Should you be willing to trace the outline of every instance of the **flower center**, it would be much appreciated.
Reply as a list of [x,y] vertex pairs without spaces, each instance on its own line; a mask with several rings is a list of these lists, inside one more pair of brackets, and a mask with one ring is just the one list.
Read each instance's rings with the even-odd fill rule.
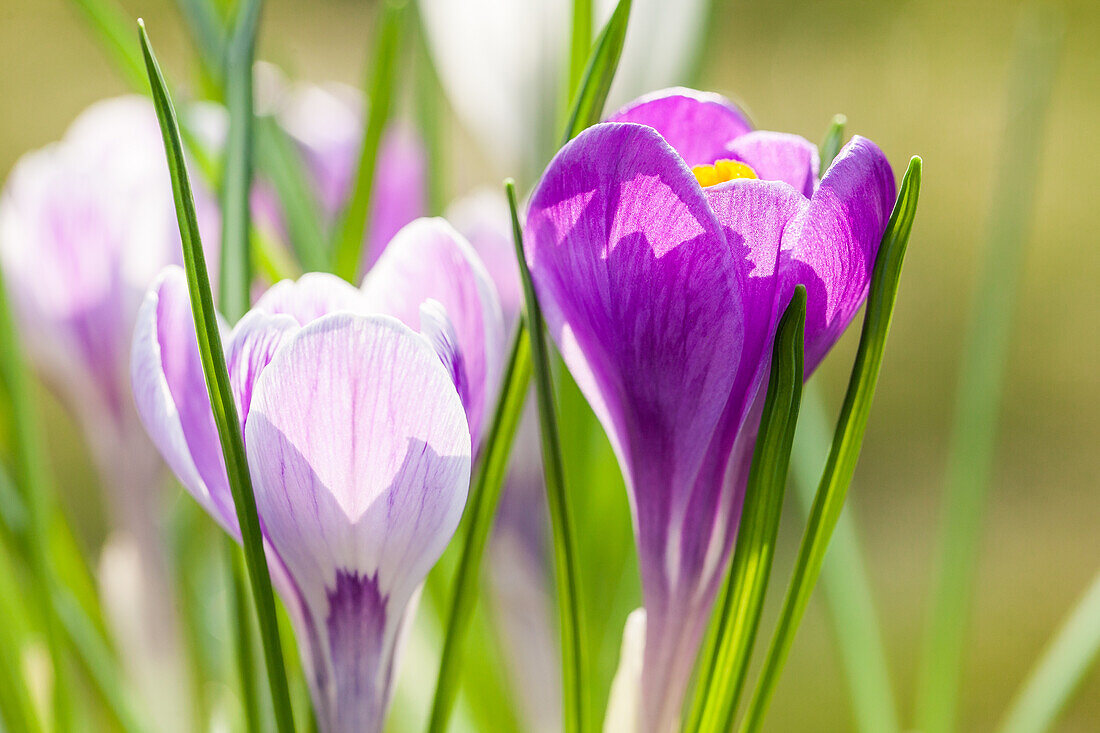
[[721,159],[710,165],[697,165],[692,168],[692,172],[702,187],[707,187],[737,179],[758,179],[757,173],[749,166],[737,161],[726,159]]

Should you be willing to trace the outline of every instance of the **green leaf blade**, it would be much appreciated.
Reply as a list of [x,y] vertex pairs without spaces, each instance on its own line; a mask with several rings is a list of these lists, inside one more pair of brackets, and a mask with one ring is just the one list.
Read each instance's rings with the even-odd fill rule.
[[553,540],[555,575],[561,636],[563,684],[563,725],[566,733],[580,733],[587,729],[586,704],[588,688],[586,650],[584,634],[579,558],[567,492],[548,347],[546,343],[545,325],[525,256],[514,183],[508,180],[505,186],[511,212],[514,240],[524,294],[538,408],[544,473]]
[[799,285],[779,322],[774,340],[770,376],[743,504],[743,513],[721,606],[714,607],[720,619],[712,648],[704,650],[705,664],[691,718],[686,730],[723,733],[732,727],[734,714],[741,694],[758,628],[774,554],[794,433],[800,408],[804,358],[803,350],[807,295],[804,286]]
[[840,514],[858,458],[883,357],[897,293],[902,266],[916,211],[921,179],[921,158],[913,157],[903,179],[898,198],[883,236],[875,264],[858,351],[827,463],[821,479],[777,625],[752,698],[740,728],[743,733],[759,731],[780,674],[820,572],[826,549]]
[[364,240],[367,230],[378,154],[385,127],[390,115],[396,72],[396,61],[406,4],[405,0],[387,0],[384,4],[377,38],[372,78],[368,92],[369,107],[360,155],[350,199],[341,218],[334,245],[333,272],[349,282],[356,280],[363,257]]
[[194,200],[186,167],[176,114],[158,63],[152,50],[143,22],[139,20],[139,34],[154,101],[164,140],[181,238],[189,293],[204,376],[218,432],[241,532],[247,568],[258,616],[277,729],[282,733],[293,733],[294,725],[283,655],[279,639],[274,599],[237,410],[233,399],[196,216]]
[[588,61],[581,85],[577,91],[562,142],[563,145],[586,128],[601,121],[605,103],[619,63],[625,41],[632,0],[620,0],[596,42]]

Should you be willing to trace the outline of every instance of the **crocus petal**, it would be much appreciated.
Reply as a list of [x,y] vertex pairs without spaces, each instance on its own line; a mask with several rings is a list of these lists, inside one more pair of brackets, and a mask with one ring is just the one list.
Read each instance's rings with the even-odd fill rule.
[[303,326],[325,315],[340,311],[365,313],[366,304],[359,290],[341,278],[327,273],[306,273],[295,281],[285,280],[275,284],[256,301],[253,310],[273,314],[287,314]]
[[728,144],[727,149],[734,158],[750,165],[760,179],[784,181],[807,197],[812,196],[817,180],[820,165],[818,147],[798,135],[765,131],[753,131],[737,138]]
[[445,217],[470,243],[484,264],[496,288],[501,304],[506,329],[509,333],[515,325],[523,305],[523,295],[514,243],[509,206],[502,191],[494,189],[481,189],[452,203],[447,209]]
[[624,625],[619,664],[612,682],[605,716],[604,733],[629,733],[641,730],[638,719],[641,709],[643,658],[646,635],[646,610],[640,607],[629,614]]
[[495,396],[504,345],[503,318],[498,298],[488,274],[469,243],[443,219],[419,219],[401,230],[369,273],[362,288],[369,311],[394,316],[410,327],[420,327],[420,305],[429,298],[440,302],[454,326],[464,372],[462,383],[468,386],[466,403],[472,435],[479,437],[484,418]]
[[153,442],[183,485],[206,510],[232,535],[239,538],[240,534],[217,431],[204,379],[184,273],[180,267],[170,266],[158,277],[140,309],[134,335],[131,366],[132,383],[137,410]]
[[395,646],[409,598],[446,546],[461,517],[470,474],[471,442],[463,408],[446,371],[425,339],[391,318],[340,313],[313,322],[286,342],[257,380],[245,433],[258,508],[266,534],[300,592],[305,612],[297,634],[312,662],[314,702],[324,731],[380,731],[391,688]]
[[365,269],[374,265],[386,246],[403,226],[427,214],[427,154],[422,141],[414,129],[407,125],[396,123],[386,127],[379,149],[368,221],[369,230],[364,245]]
[[271,314],[252,309],[235,326],[225,346],[227,369],[242,428],[247,418],[255,382],[264,368],[268,365],[279,347],[300,329],[299,322],[287,314]]
[[[698,579],[680,571],[681,539],[690,532],[708,530],[684,525],[701,469],[727,460],[711,452],[733,440],[715,438],[735,386],[739,359],[747,349],[741,271],[746,271],[744,247],[730,243],[699,186],[679,155],[650,127],[631,124],[601,124],[581,134],[555,157],[532,197],[526,227],[527,258],[550,329],[573,376],[600,419],[619,458],[631,496],[651,637],[668,636],[673,626],[684,624],[675,616],[681,599],[698,596]],[[696,640],[687,648],[688,662],[677,666],[672,679],[647,657],[646,673],[657,692],[655,726],[677,711],[660,705],[670,696],[676,704],[687,681]]]
[[728,100],[716,94],[701,92],[685,88],[672,88],[649,94],[626,106],[609,119],[613,122],[631,122],[652,127],[675,149],[689,166],[708,164],[726,156],[727,145],[736,138],[749,132],[753,128],[746,117]]
[[807,287],[806,345],[805,368],[808,376],[844,331],[866,298],[878,248],[896,197],[896,188],[892,170],[882,151],[869,140],[856,135],[842,150],[820,183],[798,225],[790,228],[784,239],[780,265],[788,293],[799,282]]

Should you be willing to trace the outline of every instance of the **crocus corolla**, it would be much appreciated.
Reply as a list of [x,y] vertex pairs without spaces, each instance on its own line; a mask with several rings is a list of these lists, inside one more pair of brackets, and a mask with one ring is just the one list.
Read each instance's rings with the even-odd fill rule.
[[799,136],[755,131],[734,105],[716,95],[674,88],[642,98],[565,146],[549,165],[531,198],[526,225],[526,255],[550,331],[565,361],[608,434],[628,486],[644,591],[645,627],[637,717],[640,730],[665,732],[675,727],[700,639],[735,537],[754,443],[776,321],[798,283],[809,291],[805,339],[807,376],[834,344],[866,297],[876,252],[895,198],[895,180],[886,158],[872,142],[856,136],[819,181],[817,148]]
[[[390,697],[401,632],[415,605],[416,590],[456,529],[466,499],[474,436],[495,391],[503,333],[499,304],[488,276],[467,242],[442,220],[416,220],[398,233],[360,290],[331,274],[313,273],[274,285],[223,339],[230,380],[240,419],[273,581],[292,617],[322,731],[333,733],[381,730]],[[133,342],[132,377],[138,410],[155,444],[188,491],[236,539],[240,533],[200,362],[184,273],[171,267],[162,274],[142,305]]]

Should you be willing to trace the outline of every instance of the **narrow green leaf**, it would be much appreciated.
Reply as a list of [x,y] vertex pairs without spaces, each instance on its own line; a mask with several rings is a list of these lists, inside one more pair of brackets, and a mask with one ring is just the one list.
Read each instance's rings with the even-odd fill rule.
[[555,575],[561,637],[563,684],[563,725],[566,733],[580,733],[587,728],[586,707],[588,688],[586,652],[580,591],[580,572],[576,541],[568,503],[548,348],[546,343],[544,322],[524,253],[522,230],[519,220],[514,183],[509,180],[505,186],[511,212],[515,246],[524,293],[538,408],[544,473],[553,540],[555,563]]
[[55,587],[52,597],[52,604],[68,642],[75,651],[75,656],[83,672],[92,683],[98,697],[104,704],[104,710],[118,729],[127,733],[136,733],[150,729],[143,721],[127,681],[121,672],[113,651],[104,641],[95,625],[84,612],[80,605],[67,589]]
[[833,118],[819,149],[820,166],[819,170],[822,175],[828,170],[843,146],[845,129],[847,122],[846,116],[842,114],[837,114]]
[[33,576],[31,600],[43,625],[49,657],[53,672],[53,724],[59,730],[69,730],[73,724],[71,689],[62,631],[51,601],[51,595],[58,584],[50,558],[50,529],[55,506],[53,488],[46,469],[46,460],[40,426],[32,398],[31,384],[2,273],[0,273],[0,380],[8,392],[10,426],[8,431],[14,444],[14,477],[27,513],[27,546],[28,562]]
[[1061,19],[1052,12],[1039,12],[1033,7],[1019,22],[1015,57],[1007,99],[1007,119],[994,190],[985,256],[971,309],[956,398],[945,481],[939,554],[932,585],[917,692],[917,724],[924,733],[948,733],[954,729],[965,636],[971,620],[970,607],[982,521],[993,466],[1016,301],[1041,160],[1044,125],[1061,46]]
[[484,443],[483,452],[469,496],[466,513],[469,518],[467,530],[463,538],[462,551],[454,577],[436,688],[428,730],[432,733],[444,733],[454,706],[460,684],[464,640],[469,628],[478,596],[481,563],[496,511],[507,470],[512,447],[526,398],[531,376],[531,351],[525,323],[521,320],[514,335],[509,358],[504,371],[504,383]]
[[26,631],[24,617],[26,610],[20,601],[24,596],[17,579],[16,561],[9,552],[4,543],[0,543],[0,729],[14,733],[41,733],[43,729],[33,701],[30,696],[27,682],[22,673],[22,637]]
[[[827,607],[845,672],[857,730],[863,733],[896,733],[900,729],[896,703],[879,621],[851,508],[845,508],[839,518],[822,567],[822,579]],[[804,515],[809,516],[813,504],[816,485],[830,448],[831,428],[820,391],[812,380],[804,389],[799,427],[795,434],[791,466],[796,497]],[[828,170],[844,143],[845,116],[839,114],[834,117],[819,149],[822,173]]]
[[241,696],[245,729],[250,733],[259,733],[263,730],[261,721],[255,671],[253,665],[253,644],[251,607],[248,596],[246,573],[241,553],[235,543],[227,540],[225,553],[229,579],[229,592],[231,596],[231,626],[239,683],[238,689]]
[[574,98],[571,112],[562,141],[563,145],[586,128],[600,121],[605,103],[621,56],[625,40],[632,0],[620,0],[596,42],[588,61],[582,83]]
[[72,0],[73,4],[85,17],[110,58],[131,87],[143,93],[148,90],[145,68],[139,45],[134,40],[132,33],[132,20],[115,0]]
[[416,103],[418,124],[427,155],[427,169],[430,173],[427,180],[428,198],[428,213],[432,216],[441,216],[447,203],[445,186],[446,170],[445,145],[442,114],[445,103],[445,96],[429,48],[421,11],[420,3],[414,3],[416,40],[415,49],[416,82]]
[[406,4],[405,0],[385,0],[379,25],[368,96],[369,107],[360,155],[351,196],[342,215],[334,245],[334,272],[348,281],[356,280],[363,257],[364,238],[366,234],[378,152],[385,126],[390,114],[397,65],[396,58]]
[[921,177],[921,158],[913,157],[902,182],[898,198],[883,236],[875,263],[858,350],[832,444],[777,624],[754,694],[740,728],[745,733],[760,731],[768,705],[821,569],[826,550],[841,511],[858,458],[884,353],[905,254],[916,211]]
[[[846,506],[840,515],[822,567],[822,582],[828,611],[847,680],[856,730],[862,733],[896,733],[901,729],[879,620],[851,506]],[[820,391],[812,380],[804,389],[799,425],[795,435],[791,467],[792,479],[799,505],[805,515],[809,516],[814,502],[816,485],[830,448],[831,428]]]
[[233,324],[249,310],[252,275],[250,231],[250,198],[252,179],[253,141],[253,68],[255,43],[262,4],[262,0],[240,0],[235,26],[227,48],[225,70],[227,107],[229,114],[229,126],[226,146],[224,176],[222,183],[222,228],[219,302],[224,316]]
[[774,341],[769,381],[745,494],[741,523],[721,605],[714,608],[720,619],[712,650],[704,652],[710,663],[703,667],[696,702],[687,730],[721,733],[731,730],[756,637],[774,554],[794,433],[799,414],[803,377],[803,348],[807,297],[805,287],[799,284],[779,323]]
[[568,90],[570,97],[576,94],[583,77],[592,44],[593,14],[593,5],[592,0],[573,0],[573,6]]
[[139,32],[153,96],[164,140],[182,242],[189,292],[205,380],[218,431],[238,519],[253,597],[256,605],[277,726],[280,733],[292,732],[294,727],[282,651],[279,639],[274,600],[236,406],[233,399],[196,216],[194,203],[174,108],[158,63],[153,53],[143,22],[139,21]]
[[286,133],[271,115],[257,118],[255,123],[257,167],[271,183],[279,199],[285,219],[291,247],[302,269],[308,272],[327,271],[329,266],[329,256],[326,244],[327,239],[321,224],[320,206],[313,188],[307,176],[300,153]]
[[176,0],[176,4],[188,28],[199,53],[199,58],[203,74],[216,93],[216,98],[223,100],[226,83],[224,66],[221,62],[227,46],[227,31],[213,0]]
[[1042,733],[1053,725],[1096,662],[1100,651],[1100,574],[1098,574],[1051,642],[1008,709],[1000,729],[1001,733]]

